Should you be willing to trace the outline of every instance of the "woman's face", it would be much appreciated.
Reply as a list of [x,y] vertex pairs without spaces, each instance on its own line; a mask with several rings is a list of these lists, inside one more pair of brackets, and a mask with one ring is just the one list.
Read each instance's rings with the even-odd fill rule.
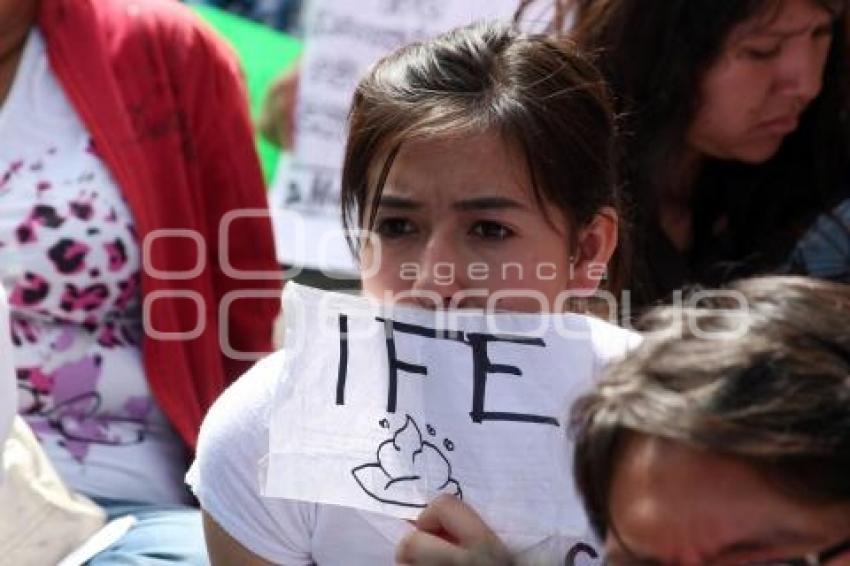
[[704,76],[700,94],[701,104],[687,134],[687,141],[691,148],[705,156],[756,164],[770,159],[779,148],[785,136],[796,129],[801,114],[821,90],[824,69],[832,39],[833,17],[813,0],[782,0],[777,8],[768,3],[769,9],[734,27],[725,41],[720,55]]
[[[588,282],[586,262],[571,259],[568,227],[561,210],[547,203],[542,211],[533,194],[530,176],[522,158],[496,134],[488,133],[460,137],[404,143],[394,162],[383,191],[373,229],[376,242],[365,245],[361,254],[363,288],[368,295],[390,302],[415,302],[427,308],[484,308],[492,296],[495,308],[529,312],[554,310],[558,294],[566,289],[595,288],[596,282]],[[591,254],[605,264],[614,246],[597,245],[596,233],[592,229],[582,233]],[[610,223],[602,223],[616,242],[616,215]],[[374,187],[379,171],[372,171],[370,186]]]

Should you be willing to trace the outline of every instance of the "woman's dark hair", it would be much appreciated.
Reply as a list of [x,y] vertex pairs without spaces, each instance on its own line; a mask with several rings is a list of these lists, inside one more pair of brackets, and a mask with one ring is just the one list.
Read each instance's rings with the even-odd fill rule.
[[[611,206],[619,211],[614,150],[615,129],[611,102],[604,81],[598,71],[571,46],[543,36],[524,35],[506,26],[484,23],[454,30],[432,40],[404,47],[378,62],[356,89],[349,117],[349,131],[342,174],[342,212],[345,229],[356,226],[371,230],[385,181],[403,143],[419,139],[438,139],[493,131],[498,132],[509,146],[516,148],[528,166],[537,203],[550,202],[563,212],[573,233],[590,222],[602,207]],[[609,271],[608,288],[617,290],[626,269],[623,260],[631,254],[619,251]]]
[[638,435],[659,438],[734,458],[752,467],[786,494],[812,503],[850,503],[850,324],[850,286],[799,277],[777,276],[741,280],[719,294],[704,293],[691,308],[663,307],[649,312],[641,321],[646,334],[642,346],[609,370],[593,392],[580,399],[573,407],[571,427],[576,438],[575,477],[593,527],[602,538],[612,526],[610,507],[611,484],[627,437]]
[[[647,301],[658,299],[683,282],[662,282],[652,262],[661,231],[657,213],[660,194],[670,189],[680,171],[686,133],[699,106],[702,78],[718,57],[732,28],[753,16],[778,10],[784,0],[522,0],[516,18],[521,21],[534,5],[555,6],[549,21],[549,30],[562,31],[573,25],[570,35],[594,60],[610,85],[622,122],[619,149],[619,173],[632,223],[635,258],[632,286],[635,293]],[[847,193],[848,127],[850,97],[847,34],[849,30],[847,0],[813,0],[835,16],[833,39],[825,69],[822,91],[806,110],[796,131],[787,136],[777,154],[765,164],[753,165],[715,160],[704,167],[692,194],[694,237],[689,267],[698,282],[713,286],[737,277],[774,271],[786,262],[791,248],[818,213],[829,210]]]

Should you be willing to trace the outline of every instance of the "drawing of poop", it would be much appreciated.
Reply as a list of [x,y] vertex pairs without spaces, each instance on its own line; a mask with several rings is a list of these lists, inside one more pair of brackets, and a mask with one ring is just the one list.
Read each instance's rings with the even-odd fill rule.
[[352,474],[359,485],[369,496],[383,503],[416,508],[424,508],[427,503],[418,501],[424,493],[431,497],[434,491],[453,495],[462,498],[461,486],[452,476],[452,468],[450,462],[437,446],[427,441],[423,441],[419,427],[408,414],[404,425],[395,432],[393,438],[382,442],[377,449],[377,462],[356,467],[352,470]]

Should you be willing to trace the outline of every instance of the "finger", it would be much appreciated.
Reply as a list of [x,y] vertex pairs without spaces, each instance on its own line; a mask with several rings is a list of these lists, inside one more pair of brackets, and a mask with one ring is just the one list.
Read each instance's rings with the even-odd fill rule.
[[405,536],[397,547],[395,559],[397,563],[409,566],[461,566],[470,562],[464,560],[468,554],[465,550],[429,533],[418,531],[413,531]]
[[482,543],[498,540],[495,534],[473,509],[455,497],[447,495],[442,495],[431,502],[421,514],[417,520],[417,529],[433,534],[448,534],[450,538],[457,541],[463,546],[468,547]]

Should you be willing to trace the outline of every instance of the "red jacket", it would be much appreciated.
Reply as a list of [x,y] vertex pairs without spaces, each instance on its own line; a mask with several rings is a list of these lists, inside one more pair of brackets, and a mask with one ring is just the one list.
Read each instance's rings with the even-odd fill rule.
[[[266,352],[271,349],[272,325],[280,305],[278,269],[275,259],[270,220],[256,216],[235,221],[227,232],[230,238],[226,251],[219,244],[219,228],[223,215],[234,210],[267,208],[265,190],[255,149],[243,83],[235,58],[216,36],[182,5],[172,0],[42,0],[38,23],[45,38],[51,67],[94,139],[95,146],[118,183],[133,212],[140,242],[146,252],[142,278],[146,337],[143,343],[144,366],[154,397],[187,444],[193,449],[204,413],[226,386],[252,363],[223,355],[221,344],[229,343],[236,352]],[[246,278],[225,270],[219,253],[227,255],[236,269],[267,273],[267,278],[253,274]],[[225,317],[219,314],[220,305],[251,291],[263,297],[232,302]],[[190,332],[189,338],[175,339],[175,332]],[[157,230],[184,230],[172,235]]]

